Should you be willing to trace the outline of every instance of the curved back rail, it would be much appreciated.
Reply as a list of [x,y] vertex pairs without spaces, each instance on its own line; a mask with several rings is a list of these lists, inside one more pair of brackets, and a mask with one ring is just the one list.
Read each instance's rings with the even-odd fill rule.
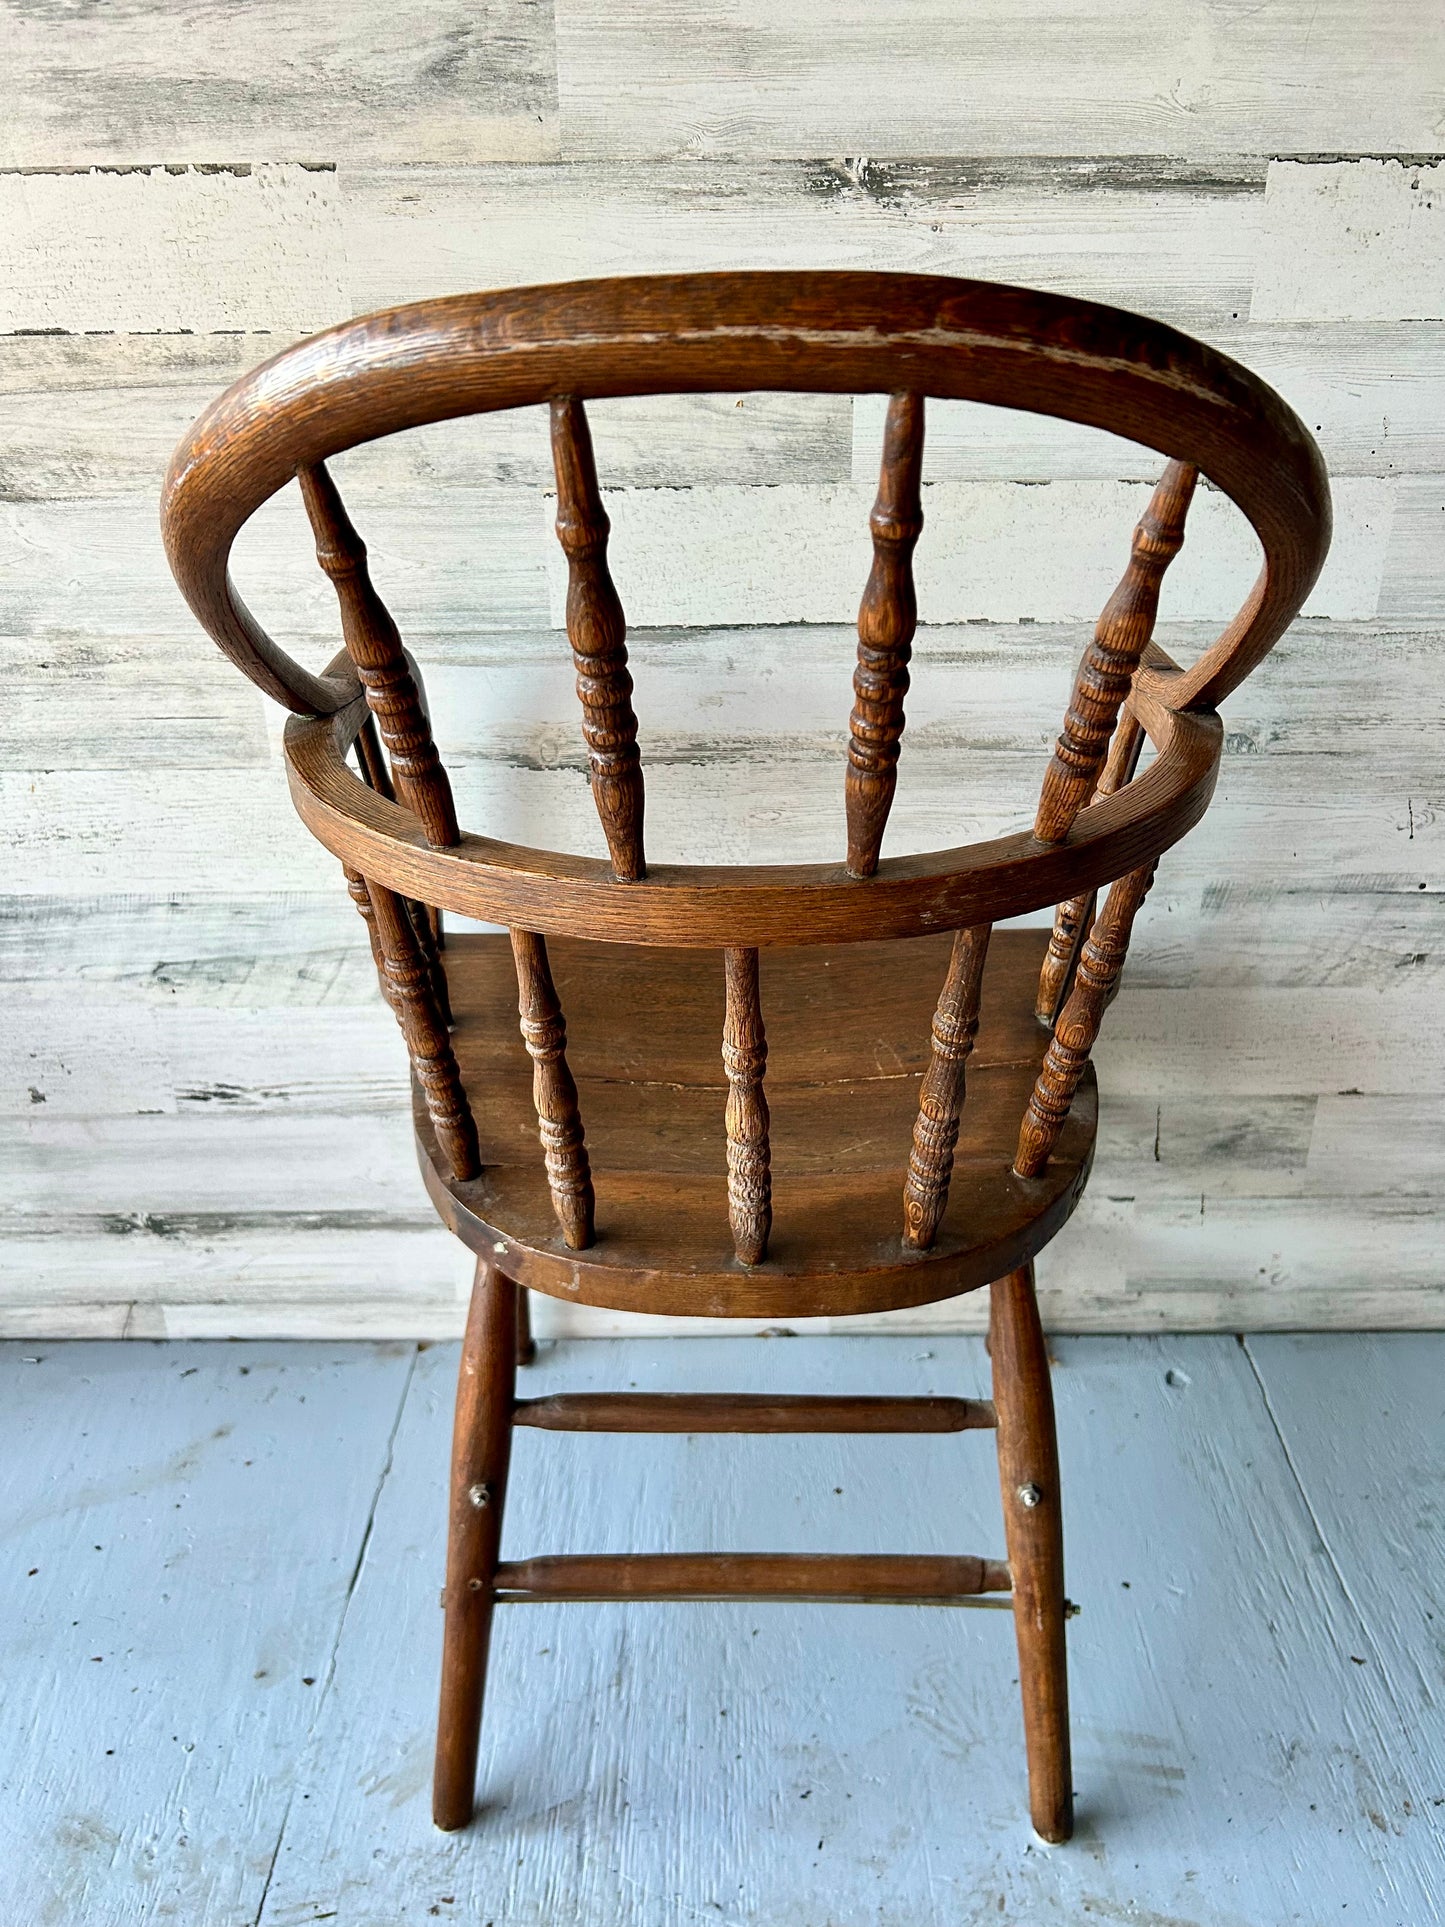
[[[343,864],[454,1181],[477,1175],[477,1135],[447,1036],[446,984],[435,914],[443,908],[510,928],[549,1185],[565,1245],[582,1250],[595,1238],[588,1155],[545,938],[565,934],[653,945],[713,945],[725,952],[728,1203],[739,1264],[765,1260],[771,1215],[765,1028],[758,990],[758,947],[957,932],[937,1012],[903,1197],[902,1246],[926,1253],[944,1214],[991,924],[1058,905],[1038,995],[1039,1016],[1056,1028],[1020,1133],[1014,1175],[1037,1177],[1063,1128],[1159,857],[1199,819],[1213,790],[1222,735],[1214,707],[1266,654],[1299,610],[1323,564],[1331,530],[1327,482],[1316,445],[1282,400],[1239,365],[1171,329],[1113,309],[991,284],[912,275],[762,273],[638,278],[505,291],[420,303],[344,324],[273,358],[219,398],[179,446],[167,480],[162,523],[173,572],[203,627],[259,687],[294,713],[286,731],[288,777],[299,814]],[[746,868],[646,864],[644,791],[621,602],[607,566],[608,529],[584,406],[592,397],[765,389],[887,393],[889,400],[845,764],[846,861]],[[916,609],[911,560],[923,528],[921,485],[926,395],[1011,406],[1107,429],[1160,451],[1167,466],[1135,535],[1127,568],[1083,656],[1030,832],[908,858],[881,855],[900,753]],[[543,404],[550,406],[560,538],[568,564],[567,617],[593,792],[609,853],[606,861],[528,848],[460,830],[418,674],[366,571],[366,552],[324,464],[355,444],[455,416]],[[299,478],[321,565],[335,583],[346,649],[319,676],[294,663],[238,600],[227,568],[235,534],[259,505]],[[1264,566],[1237,616],[1191,668],[1177,667],[1151,640],[1161,587],[1200,475],[1232,497],[1259,536]]]

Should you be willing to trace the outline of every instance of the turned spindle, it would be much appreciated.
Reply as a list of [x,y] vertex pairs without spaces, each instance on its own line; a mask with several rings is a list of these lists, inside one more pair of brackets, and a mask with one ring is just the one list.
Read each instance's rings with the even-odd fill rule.
[[759,994],[757,949],[729,947],[725,952],[726,1012],[722,1054],[729,1087],[725,1116],[727,1143],[729,1215],[737,1258],[745,1265],[756,1265],[765,1259],[772,1218],[770,1168],[769,1111],[764,1088],[767,1048]]
[[1081,661],[1064,722],[1043,785],[1034,828],[1035,837],[1048,844],[1062,841],[1093,791],[1121,708],[1153,631],[1164,574],[1183,543],[1185,519],[1197,479],[1197,469],[1185,463],[1170,460],[1134,533],[1130,561],[1121,582],[1107,603]]
[[477,1177],[480,1165],[476,1127],[433,987],[431,968],[417,938],[416,929],[406,901],[372,880],[367,883],[383,960],[384,990],[400,1025],[437,1141],[456,1181]]
[[625,617],[606,562],[610,527],[597,482],[590,431],[581,400],[563,396],[551,404],[552,445],[558,492],[556,530],[568,563],[566,622],[575,665],[594,798],[616,876],[622,881],[636,881],[646,873],[643,843],[644,791],[625,641]]
[[566,1059],[566,1025],[551,973],[545,941],[540,935],[513,929],[511,939],[518,984],[520,1024],[525,1046],[532,1060],[534,1101],[552,1203],[569,1249],[586,1249],[594,1240],[594,1194],[575,1084]]
[[1033,1179],[1043,1171],[1062,1129],[1124,963],[1135,917],[1149,890],[1156,866],[1151,864],[1128,874],[1113,885],[1081,951],[1072,989],[1058,1019],[1035,1084],[1021,1129],[1014,1165],[1017,1176]]
[[922,1081],[903,1197],[905,1245],[925,1251],[932,1245],[946,1208],[965,1090],[965,1068],[977,1034],[982,981],[992,926],[983,925],[956,931],[945,983],[933,1018],[931,1059]]
[[[1097,903],[1097,891],[1089,891],[1059,904],[1040,976],[1035,1013],[1041,1022],[1052,1025],[1071,986],[1074,965],[1081,944],[1092,924]],[[1145,738],[1142,728],[1127,706],[1118,721],[1105,766],[1094,791],[1094,799],[1110,796],[1133,779]]]
[[878,494],[870,516],[873,558],[858,617],[858,651],[845,782],[848,873],[862,878],[874,874],[895,791],[912,641],[918,619],[911,558],[923,525],[920,488],[924,430],[924,398],[919,394],[902,393],[891,396],[887,414]]
[[335,484],[323,464],[301,469],[298,479],[315,538],[318,562],[334,584],[340,607],[344,640],[385,743],[398,799],[420,819],[429,842],[436,847],[453,847],[460,837],[449,781],[434,744],[425,707],[395,623],[369,578],[366,546],[350,521]]
[[374,964],[383,996],[391,1003],[391,988],[386,972],[386,964],[368,883],[362,874],[349,865],[344,865],[343,869],[348,891],[365,925]]

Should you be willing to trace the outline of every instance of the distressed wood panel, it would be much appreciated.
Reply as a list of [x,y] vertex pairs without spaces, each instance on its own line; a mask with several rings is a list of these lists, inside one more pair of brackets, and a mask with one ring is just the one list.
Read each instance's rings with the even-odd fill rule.
[[0,673],[6,692],[0,715],[0,769],[19,770],[85,767],[130,770],[152,767],[198,769],[266,764],[269,752],[261,693],[234,676],[219,676],[216,650],[200,635],[160,650],[146,637],[82,636],[12,639],[0,635]]
[[12,106],[0,137],[0,167],[86,166],[153,160],[202,163],[261,155],[276,161],[389,159],[415,162],[552,159],[559,144],[552,0],[500,0],[480,15],[460,0],[416,0],[331,14],[296,0],[264,0],[240,10],[199,4],[178,15],[167,7],[63,14],[35,0],[18,0],[6,11]]
[[[243,770],[216,770],[200,795],[183,771],[118,772],[57,770],[29,775],[0,771],[0,797],[10,842],[7,881],[10,892],[152,893],[180,887],[215,893],[327,889],[337,874],[335,860],[305,834],[276,783]],[[1406,749],[1377,769],[1351,769],[1341,757],[1341,790],[1323,822],[1318,811],[1320,772],[1309,758],[1239,759],[1226,770],[1209,816],[1167,860],[1169,885],[1266,885],[1278,879],[1281,851],[1299,854],[1307,880],[1328,893],[1342,874],[1392,878],[1392,888],[1431,889],[1441,884],[1444,823],[1420,749]],[[701,763],[694,758],[648,766],[656,861],[801,862],[841,858],[842,818],[836,762],[811,744],[805,757],[772,752]],[[904,770],[890,823],[889,850],[902,855],[1005,834],[1027,822],[1038,780],[1036,755],[996,754],[960,761],[948,753]],[[600,856],[605,852],[583,771],[475,763],[457,770],[455,789],[461,821],[480,832]]]
[[[7,430],[0,452],[0,498],[39,499],[114,495],[156,489],[178,439],[215,395],[282,343],[248,336],[61,336],[0,337],[0,385]],[[851,401],[845,396],[763,394],[746,396],[661,396],[596,402],[589,408],[600,471],[610,484],[686,485],[700,480],[763,484],[781,480],[845,480],[850,473]],[[554,487],[544,409],[513,411],[421,429],[352,451],[333,465],[349,500],[479,485]]]
[[[5,595],[5,632],[13,636],[59,631],[75,634],[196,638],[196,626],[167,570],[156,524],[155,498],[148,495],[86,500],[0,503],[0,585]],[[377,584],[406,636],[461,624],[466,630],[547,625],[545,508],[535,491],[453,490],[441,509],[422,495],[357,504]],[[236,543],[232,572],[260,619],[280,637],[310,639],[318,668],[341,643],[333,590],[315,564],[314,545],[297,492],[290,484],[253,516]]]
[[1414,321],[1445,319],[1445,165],[1361,157],[1324,166],[1272,161],[1266,187],[1260,251],[1250,310],[1252,320],[1265,322]]
[[[1219,1927],[1316,1913],[1320,1896],[1395,1920],[1431,1915],[1439,1838],[1427,1791],[1438,1762],[1429,1723],[1411,1732],[1383,1671],[1350,1664],[1368,1629],[1320,1544],[1247,1360],[1228,1339],[1062,1344],[1056,1382],[1069,1513],[1069,1589],[1085,1608],[1070,1630],[1078,1787],[1088,1851],[1021,1851],[1023,1774],[1006,1615],[761,1606],[538,1608],[499,1614],[482,1772],[491,1802],[462,1850],[429,1830],[424,1813],[439,1619],[434,1604],[442,1525],[436,1494],[451,1409],[451,1350],[420,1358],[328,1693],[307,1749],[261,1924],[292,1927],[330,1910],[348,1927],[377,1927],[417,1903],[523,1926],[678,1926],[715,1911],[738,1926],[877,1914],[917,1923],[1133,1915]],[[995,1546],[1000,1529],[987,1448],[933,1441],[547,1439],[516,1442],[506,1534],[507,1554],[645,1545]],[[837,1388],[908,1393],[978,1391],[987,1379],[980,1345],[903,1342],[564,1348],[539,1363],[536,1387]]]
[[[612,570],[633,621],[640,627],[669,624],[839,622],[846,620],[868,574],[868,488],[786,485],[766,491],[707,486],[681,491],[606,491]],[[925,532],[914,559],[920,621],[937,624],[972,619],[1093,620],[1117,578],[1128,535],[1149,497],[1145,486],[1092,480],[1035,486],[992,482],[939,482],[923,488]],[[1204,492],[1191,519],[1190,538],[1170,575],[1161,604],[1166,617],[1228,619],[1242,603],[1258,570],[1258,542],[1239,512],[1218,492]],[[1380,600],[1391,522],[1393,482],[1355,477],[1336,483],[1334,547],[1304,615],[1352,619],[1372,617]],[[554,627],[565,606],[565,569],[547,558]],[[1111,527],[1120,531],[1115,548],[1100,536]]]
[[[1355,1652],[1382,1672],[1405,1718],[1418,1733],[1439,1732],[1441,1710],[1440,1627],[1445,1608],[1436,1549],[1440,1502],[1445,1493],[1445,1344],[1439,1336],[1394,1336],[1352,1339],[1260,1336],[1247,1349],[1323,1543],[1367,1627],[1370,1645]],[[1353,1415],[1347,1427],[1335,1421],[1345,1409]],[[1431,1803],[1437,1826],[1443,1806]]]
[[1445,540],[1445,473],[1404,478],[1399,483],[1380,605],[1381,614],[1389,618],[1438,623],[1445,615],[1445,571],[1441,568],[1442,544]]
[[1044,164],[1016,176],[968,161],[858,163],[819,161],[749,164],[693,160],[649,164],[574,164],[552,168],[350,169],[343,179],[343,203],[353,307],[357,312],[423,296],[592,275],[732,268],[868,268],[961,274],[1010,281],[1114,302],[1182,325],[1205,329],[1248,317],[1264,166],[1250,161],[1199,181],[1166,162],[1120,181],[1073,163]]
[[[162,1353],[148,1348],[6,1346],[0,1354],[8,1476],[3,1503],[5,1666],[16,1754],[9,1765],[0,1840],[18,1921],[105,1921],[129,1927],[164,1916],[211,1922],[254,1920],[267,1887],[268,1852],[295,1792],[295,1760],[330,1683],[332,1658],[415,1354],[407,1347],[207,1347]],[[294,1598],[277,1591],[278,1574],[305,1568]]]
[[[1277,389],[1315,433],[1332,477],[1402,475],[1445,470],[1435,455],[1445,437],[1445,338],[1432,323],[1310,323],[1212,327],[1203,332],[1212,345],[1241,361]],[[953,401],[930,402],[924,479],[1127,479],[1154,482],[1161,467],[1157,455],[1119,437],[1018,412]],[[853,407],[854,480],[867,481],[876,465],[887,398],[860,395]]]
[[1048,0],[955,9],[924,2],[884,16],[861,0],[842,7],[809,0],[780,12],[714,3],[678,14],[660,0],[564,0],[557,23],[565,154],[578,157],[695,154],[758,157],[839,152],[1011,156],[1183,156],[1190,160],[1247,153],[1430,152],[1439,146],[1437,78],[1445,61],[1445,33],[1436,17],[1393,5],[1384,19],[1343,0],[1283,0],[1264,9],[1210,11],[1181,34],[1177,14],[1161,3],[1119,14]]
[[328,167],[280,166],[262,162],[215,168],[142,167],[119,172],[0,173],[0,331],[129,332],[171,331],[275,333],[287,338],[331,324],[347,312],[347,271],[335,172]]

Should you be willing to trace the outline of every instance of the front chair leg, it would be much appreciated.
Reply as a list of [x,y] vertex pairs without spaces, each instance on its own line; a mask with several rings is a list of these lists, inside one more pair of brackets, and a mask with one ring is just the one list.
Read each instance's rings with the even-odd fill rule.
[[473,1815],[480,1727],[510,1449],[518,1346],[518,1288],[488,1263],[478,1259],[459,1372],[452,1457],[442,1673],[433,1794],[433,1821],[444,1831],[467,1826]]
[[991,1286],[990,1346],[1002,1498],[1020,1671],[1033,1827],[1044,1840],[1058,1844],[1071,1838],[1073,1818],[1066,1661],[1062,1523],[1055,1423],[1048,1362],[1030,1262]]

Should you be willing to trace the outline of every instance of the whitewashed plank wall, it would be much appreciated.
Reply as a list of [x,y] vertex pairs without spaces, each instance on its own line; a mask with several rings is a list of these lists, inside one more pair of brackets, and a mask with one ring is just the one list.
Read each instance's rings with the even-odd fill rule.
[[[350,313],[431,293],[614,271],[773,265],[897,267],[1009,278],[1144,309],[1235,352],[1279,386],[1317,432],[1336,480],[1337,550],[1303,620],[1229,707],[1226,769],[1208,822],[1164,865],[1098,1055],[1108,1096],[1093,1190],[1041,1268],[1050,1322],[1061,1330],[1445,1323],[1438,1217],[1445,1101],[1440,991],[1445,583],[1445,15],[1398,0],[1117,8],[1028,0],[978,7],[667,5],[661,0],[364,1],[341,14],[272,0],[240,10],[143,3],[110,15],[9,0],[0,138],[0,813],[2,1332],[440,1334],[458,1329],[466,1261],[435,1225],[410,1162],[401,1053],[335,868],[292,820],[277,759],[277,719],[198,634],[170,584],[156,538],[156,492],[171,445],[212,394],[278,345]],[[637,668],[658,853],[758,860],[836,853],[851,640],[882,413],[875,399],[760,397],[618,405],[596,413]],[[1107,591],[1157,460],[1123,441],[988,411],[939,407],[931,418],[919,660],[892,847],[925,848],[1025,821],[1084,628]],[[542,423],[525,417],[457,424],[353,455],[342,465],[384,587],[422,658],[465,810],[503,833],[597,849],[565,659]],[[280,499],[245,536],[238,570],[260,612],[311,662],[333,647],[333,617],[294,500]],[[1225,502],[1207,496],[1165,600],[1170,640],[1197,649],[1252,577],[1252,539]],[[971,1303],[911,1322],[976,1323]]]

